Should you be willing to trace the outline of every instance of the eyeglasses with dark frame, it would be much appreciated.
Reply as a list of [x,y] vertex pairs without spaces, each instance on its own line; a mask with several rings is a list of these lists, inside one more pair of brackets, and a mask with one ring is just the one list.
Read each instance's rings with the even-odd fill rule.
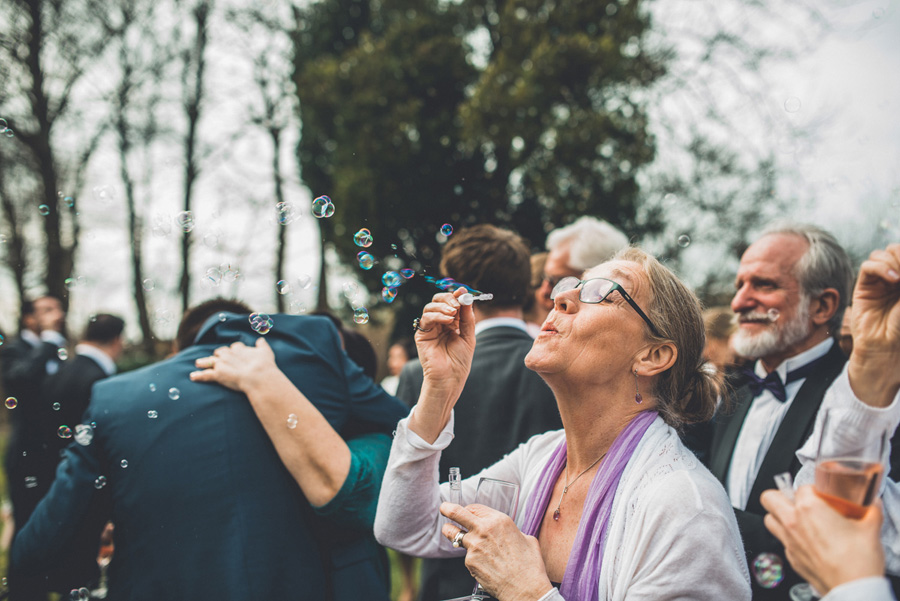
[[559,294],[582,287],[579,293],[579,301],[588,304],[598,304],[607,298],[612,292],[617,291],[648,325],[652,333],[659,337],[664,337],[634,300],[620,284],[605,278],[592,278],[584,281],[572,276],[561,279],[552,289],[550,299],[554,300]]

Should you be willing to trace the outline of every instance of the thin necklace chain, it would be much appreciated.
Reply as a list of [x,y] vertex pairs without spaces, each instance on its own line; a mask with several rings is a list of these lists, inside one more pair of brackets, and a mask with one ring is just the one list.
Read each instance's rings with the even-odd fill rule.
[[572,486],[579,478],[596,465],[605,457],[608,451],[605,452],[589,466],[575,477],[571,482],[568,482],[568,460],[565,467],[566,473],[566,482],[557,507],[553,515],[553,520],[558,521],[560,516],[560,509],[562,501],[570,486]]

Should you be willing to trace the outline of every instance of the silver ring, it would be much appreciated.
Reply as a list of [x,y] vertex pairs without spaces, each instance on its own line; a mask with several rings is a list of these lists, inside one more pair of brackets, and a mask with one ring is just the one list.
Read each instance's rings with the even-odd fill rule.
[[465,531],[460,530],[456,535],[453,540],[452,545],[455,548],[459,548],[462,544],[462,540],[466,533]]
[[417,316],[413,321],[413,326],[414,330],[418,331],[425,332],[431,331],[431,329],[424,329],[420,327],[421,319]]

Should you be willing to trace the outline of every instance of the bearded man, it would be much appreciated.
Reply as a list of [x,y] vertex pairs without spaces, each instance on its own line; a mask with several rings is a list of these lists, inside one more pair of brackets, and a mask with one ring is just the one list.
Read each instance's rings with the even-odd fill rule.
[[788,471],[795,475],[801,466],[795,453],[810,435],[824,394],[847,361],[836,341],[853,284],[853,270],[849,257],[832,235],[814,226],[796,225],[769,229],[743,253],[735,282],[736,291],[731,306],[737,317],[738,329],[732,340],[737,354],[755,361],[737,383],[732,394],[733,411],[716,416],[711,444],[705,456],[709,468],[725,486],[736,512],[752,574],[761,553],[776,553],[783,562],[785,581],[776,587],[766,588],[753,578],[754,599],[787,599],[791,584],[800,580],[785,561],[783,547],[763,526],[765,511],[759,502],[762,491],[774,486],[774,475]]

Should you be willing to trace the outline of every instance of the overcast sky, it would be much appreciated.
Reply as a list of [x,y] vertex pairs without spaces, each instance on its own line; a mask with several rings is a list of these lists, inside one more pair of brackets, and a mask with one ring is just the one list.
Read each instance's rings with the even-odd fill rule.
[[[795,168],[797,176],[781,181],[778,194],[797,199],[795,218],[820,224],[834,232],[843,243],[859,252],[889,240],[900,241],[900,31],[898,0],[821,0],[814,5],[830,22],[834,30],[789,64],[767,67],[763,75],[770,84],[758,101],[734,103],[733,116],[739,130],[743,126],[749,145],[761,140],[776,143],[780,159]],[[273,311],[275,214],[268,176],[269,151],[265,138],[249,130],[234,142],[232,161],[209,169],[201,186],[195,213],[197,300],[218,293],[238,295],[263,310]],[[76,276],[83,278],[72,292],[71,326],[78,332],[90,313],[105,310],[133,317],[124,212],[119,201],[81,203],[84,233]],[[156,191],[147,219],[154,232],[147,237],[149,292],[160,335],[171,336],[181,309],[173,293],[177,284],[178,234],[173,226],[180,200],[177,183]],[[296,300],[311,307],[315,290],[301,288],[299,278],[318,274],[318,225],[309,212],[310,193],[294,178],[286,188],[299,216],[289,227],[288,275]],[[206,132],[230,131],[253,100],[245,82],[249,71],[240,63],[241,45],[228,39],[221,56],[227,60],[210,61],[215,79],[222,90],[203,124]],[[97,186],[109,186],[117,196],[122,185],[116,180],[107,181],[117,169],[109,154],[101,154],[93,169],[87,195]],[[658,0],[659,18],[693,18],[687,8],[709,5],[699,0]],[[236,283],[202,284],[207,268],[230,263],[243,274]],[[0,311],[0,328],[12,332],[16,308],[7,292]],[[296,132],[285,141],[282,163],[287,173],[296,173],[293,157]],[[701,230],[693,232],[698,243],[685,250],[701,270],[705,258]],[[159,156],[161,169],[171,169],[171,182],[178,182],[181,167],[177,156]],[[782,124],[774,131],[761,131],[756,118],[762,112]],[[731,4],[736,27],[748,27],[739,2]],[[13,290],[9,274],[0,273],[0,288]],[[792,35],[788,27],[761,33],[774,36]],[[797,139],[791,132],[812,131],[812,138]],[[247,199],[254,200],[256,208],[247,209]],[[722,100],[734,91],[721,89]],[[335,197],[336,210],[341,210],[340,199]]]

